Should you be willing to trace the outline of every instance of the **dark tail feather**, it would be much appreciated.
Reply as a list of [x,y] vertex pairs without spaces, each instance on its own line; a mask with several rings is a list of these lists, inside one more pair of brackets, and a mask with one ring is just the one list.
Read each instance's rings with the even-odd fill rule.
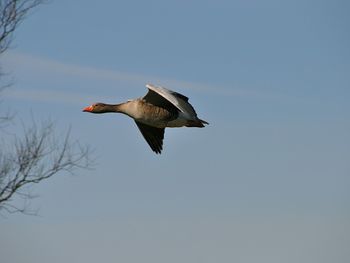
[[207,124],[208,126],[209,123],[203,120],[199,119],[195,120],[189,120],[186,125],[186,127],[201,127],[199,128],[205,127],[204,124]]
[[198,120],[204,124],[209,125],[209,123],[201,119]]

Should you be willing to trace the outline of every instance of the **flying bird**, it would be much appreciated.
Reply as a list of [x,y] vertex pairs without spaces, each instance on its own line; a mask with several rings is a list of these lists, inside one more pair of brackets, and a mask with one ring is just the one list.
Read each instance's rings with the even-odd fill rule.
[[148,91],[145,96],[122,103],[118,104],[95,103],[83,109],[84,112],[97,113],[106,113],[111,112],[122,113],[134,119],[135,122],[147,143],[156,154],[160,154],[163,148],[164,131],[166,127],[197,127],[202,128],[204,125],[209,123],[198,118],[194,109],[188,101],[188,97],[165,88],[147,84]]

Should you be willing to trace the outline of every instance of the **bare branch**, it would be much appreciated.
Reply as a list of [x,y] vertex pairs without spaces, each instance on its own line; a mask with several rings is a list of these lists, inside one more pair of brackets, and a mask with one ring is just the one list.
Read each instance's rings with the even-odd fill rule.
[[[15,135],[13,141],[9,143],[14,146],[12,152],[1,152],[7,147],[1,147],[0,154],[0,210],[3,209],[14,211],[15,207],[10,204],[16,194],[24,199],[32,198],[33,195],[21,191],[28,185],[35,184],[47,179],[58,173],[64,172],[69,173],[73,173],[76,168],[86,168],[88,169],[92,167],[92,161],[89,157],[90,153],[89,147],[82,147],[76,142],[70,141],[70,132],[68,131],[63,139],[59,140],[54,131],[54,126],[52,122],[46,122],[38,128],[34,123],[33,127],[24,130],[24,135],[20,138]],[[23,209],[18,209],[18,212],[23,212]]]
[[[70,130],[62,137],[56,135],[54,126],[52,122],[46,122],[39,126],[34,123],[30,128],[23,127],[23,135],[14,134],[5,134],[4,127],[13,123],[14,116],[9,112],[3,111],[0,114],[0,135],[4,135],[0,137],[0,212],[5,211],[9,213],[19,212],[28,214],[28,203],[30,199],[36,197],[29,190],[31,186],[50,178],[59,173],[73,173],[76,168],[91,168],[90,151],[88,147],[83,147],[77,142],[73,142],[70,138]],[[45,2],[45,0],[0,0],[0,55],[8,49],[13,39],[13,34],[21,23],[32,9]],[[12,203],[16,196],[23,199],[24,203],[20,208]],[[0,88],[0,93],[11,84],[1,83]],[[0,80],[4,83],[4,73],[0,71]]]
[[0,0],[0,54],[7,50],[11,43],[13,38],[13,34],[19,25],[24,19],[30,10],[41,4],[45,2],[44,0]]

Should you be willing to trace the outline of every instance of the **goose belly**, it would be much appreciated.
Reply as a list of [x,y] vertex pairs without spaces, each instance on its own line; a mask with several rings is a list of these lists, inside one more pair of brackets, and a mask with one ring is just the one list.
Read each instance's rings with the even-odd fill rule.
[[178,118],[172,120],[159,118],[154,118],[143,117],[139,118],[133,118],[137,121],[150,126],[159,128],[174,127],[182,127],[186,125],[188,121],[186,119]]
[[157,119],[139,118],[141,119],[134,119],[137,120],[137,121],[150,126],[159,128],[174,127],[181,127],[186,126],[186,125],[188,122],[188,120],[182,119],[177,119],[169,121],[165,120]]
[[128,115],[133,118],[137,121],[150,126],[159,128],[174,127],[182,127],[186,125],[191,118],[186,114],[182,112],[171,112],[161,107],[156,106],[149,103],[145,103],[145,102],[141,100],[136,100],[128,109]]
[[131,117],[135,119],[137,121],[150,126],[159,128],[163,128],[167,127],[168,122],[174,120],[177,116],[163,108],[159,107],[156,106],[151,104],[140,102],[138,106],[133,112]]
[[139,122],[150,126],[159,128],[163,128],[167,127],[167,124],[168,122],[164,120],[158,119],[141,118],[134,118],[135,120]]

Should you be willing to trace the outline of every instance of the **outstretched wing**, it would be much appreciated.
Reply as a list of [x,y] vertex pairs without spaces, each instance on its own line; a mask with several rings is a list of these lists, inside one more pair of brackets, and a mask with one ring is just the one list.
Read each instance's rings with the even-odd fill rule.
[[160,154],[162,150],[164,135],[165,128],[160,128],[154,127],[135,121],[138,127],[144,138],[155,153]]
[[188,97],[185,96],[179,93],[169,90],[163,87],[160,87],[149,84],[145,85],[149,89],[148,93],[142,98],[151,103],[156,103],[165,105],[168,107],[176,108],[177,110],[182,112],[187,115],[191,118],[197,116],[195,111],[191,104],[188,101]]
[[177,114],[180,110],[170,101],[160,94],[155,91],[151,89],[149,89],[147,93],[143,98],[146,102],[151,103],[151,104],[165,109],[172,113]]

